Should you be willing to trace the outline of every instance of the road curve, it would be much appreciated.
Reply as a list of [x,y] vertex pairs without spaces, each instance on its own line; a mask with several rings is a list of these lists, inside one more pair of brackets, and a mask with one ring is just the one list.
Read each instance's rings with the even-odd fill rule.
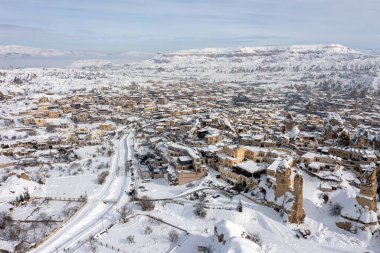
[[130,182],[130,178],[125,175],[120,175],[116,172],[120,166],[123,170],[125,162],[132,158],[132,147],[134,132],[123,136],[119,141],[116,151],[112,159],[110,173],[105,183],[97,191],[94,195],[88,197],[88,203],[81,209],[55,233],[46,241],[30,252],[36,253],[41,252],[51,253],[52,252],[66,252],[78,245],[78,241],[83,241],[115,222],[119,217],[117,210],[128,202],[128,197],[124,192],[129,189]]

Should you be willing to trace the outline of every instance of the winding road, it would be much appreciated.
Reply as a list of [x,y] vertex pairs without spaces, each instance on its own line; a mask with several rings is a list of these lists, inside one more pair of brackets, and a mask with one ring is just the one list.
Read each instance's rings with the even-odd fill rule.
[[128,202],[128,196],[124,191],[129,191],[131,180],[130,176],[118,172],[125,169],[125,163],[133,158],[133,143],[134,131],[127,135],[123,135],[119,140],[116,150],[111,163],[110,173],[105,182],[97,191],[94,195],[88,197],[87,204],[81,209],[57,231],[53,234],[43,243],[31,251],[32,253],[43,252],[49,253],[56,252],[71,252],[82,242],[106,228],[118,220],[120,216],[117,211]]

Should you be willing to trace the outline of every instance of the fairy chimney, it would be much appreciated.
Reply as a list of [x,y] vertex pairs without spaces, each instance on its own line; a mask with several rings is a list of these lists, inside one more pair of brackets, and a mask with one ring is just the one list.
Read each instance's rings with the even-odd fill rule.
[[368,206],[369,210],[376,211],[377,209],[376,195],[377,193],[377,186],[376,167],[373,163],[367,167],[369,168],[365,169],[365,170],[361,179],[360,189],[360,193],[357,195],[356,199],[359,204],[359,205],[364,206],[362,207]]
[[305,218],[305,212],[303,208],[303,178],[301,174],[296,174],[294,180],[294,189],[293,193],[295,198],[289,217],[289,222],[292,223],[303,223],[303,222]]
[[282,162],[282,163],[279,167],[276,172],[276,182],[275,193],[275,197],[278,198],[282,196],[287,192],[290,192],[291,190],[291,177],[290,179],[291,172],[291,168],[286,163]]

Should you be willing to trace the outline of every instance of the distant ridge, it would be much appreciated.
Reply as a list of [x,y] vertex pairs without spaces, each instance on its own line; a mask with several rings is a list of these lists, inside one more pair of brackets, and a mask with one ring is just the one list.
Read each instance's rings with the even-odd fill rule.
[[74,51],[70,50],[50,49],[45,49],[25,46],[19,45],[0,45],[0,56],[5,57],[51,57],[74,56],[86,56],[101,57],[105,57],[110,56],[108,57],[116,56],[123,57],[121,56],[128,57],[153,57],[156,53],[133,51],[129,51],[117,53],[106,53],[94,51]]
[[16,57],[18,56],[23,57],[32,56],[49,57],[53,57],[69,55],[75,54],[71,51],[64,50],[50,49],[43,49],[24,46],[16,45],[0,45],[0,56],[11,57]]
[[225,55],[248,54],[261,54],[267,52],[277,53],[286,52],[303,54],[308,53],[332,53],[337,54],[356,53],[360,53],[360,52],[345,46],[338,44],[330,44],[326,45],[304,45],[280,46],[254,47],[225,48],[208,48],[198,49],[182,50],[171,53],[165,54],[169,56],[172,55],[220,55]]
[[144,60],[150,59],[157,55],[156,53],[146,52],[132,51],[108,53],[93,51],[77,51],[54,49],[44,49],[18,45],[0,45],[0,67],[6,68],[21,67],[73,67],[89,65],[94,65],[99,66],[108,61],[113,63],[122,64]]

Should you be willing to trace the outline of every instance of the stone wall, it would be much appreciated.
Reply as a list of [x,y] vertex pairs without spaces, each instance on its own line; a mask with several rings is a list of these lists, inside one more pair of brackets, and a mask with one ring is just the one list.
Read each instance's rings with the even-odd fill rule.
[[198,180],[204,177],[207,173],[205,170],[204,172],[200,173],[178,173],[178,185],[181,185],[186,184],[192,182],[196,180]]

